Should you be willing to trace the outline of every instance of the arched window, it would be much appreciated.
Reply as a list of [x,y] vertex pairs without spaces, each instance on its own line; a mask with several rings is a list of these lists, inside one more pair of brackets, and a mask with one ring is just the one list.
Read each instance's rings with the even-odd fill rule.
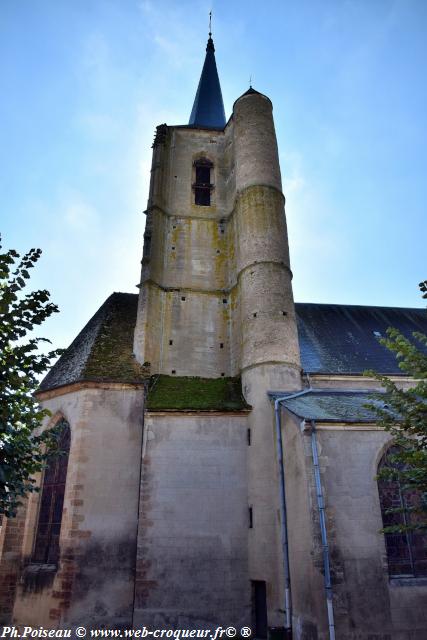
[[33,558],[33,562],[37,563],[56,564],[59,558],[59,538],[61,526],[64,497],[70,445],[70,428],[66,420],[61,420],[59,427],[59,437],[58,448],[63,453],[54,457],[45,470],[41,495],[37,530]]
[[213,168],[213,163],[209,160],[205,158],[200,158],[194,162],[195,174],[195,181],[193,184],[193,188],[195,195],[195,204],[202,206],[211,206],[211,192],[213,188],[211,172]]
[[[402,533],[385,533],[385,540],[389,572],[390,577],[412,577],[427,576],[427,533],[414,530]],[[404,490],[398,479],[379,478],[378,486],[383,524],[384,527],[416,524],[423,516],[418,513],[413,513],[412,509],[419,506],[423,495],[418,490]],[[394,446],[388,449],[379,464],[378,471],[386,467],[399,468],[396,462],[391,459],[394,454],[398,452],[398,448]],[[402,510],[397,512],[389,512],[395,509]]]

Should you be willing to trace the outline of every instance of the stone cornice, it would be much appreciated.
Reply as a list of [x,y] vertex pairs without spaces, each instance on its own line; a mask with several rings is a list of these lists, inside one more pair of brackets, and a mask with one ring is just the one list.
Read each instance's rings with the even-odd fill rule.
[[146,411],[146,416],[148,417],[157,416],[155,417],[164,416],[164,417],[177,416],[182,417],[183,415],[196,418],[201,416],[208,417],[222,416],[233,417],[240,417],[248,415],[251,411],[251,409],[244,409],[233,411],[222,411],[214,410],[210,411],[204,410],[190,410],[186,409],[180,410],[175,409],[167,410],[162,409],[156,410],[151,409]]
[[241,279],[241,275],[251,268],[261,265],[268,264],[278,266],[284,268],[289,274],[291,279],[293,278],[293,274],[290,268],[282,261],[264,260],[266,261],[256,261],[249,264],[242,268],[237,274],[237,281],[229,287],[222,289],[205,289],[193,287],[168,287],[161,284],[150,277],[136,287],[140,288],[144,285],[150,285],[160,289],[165,292],[172,292],[193,293],[197,294],[222,296],[226,295],[230,295],[233,290],[237,287]]
[[34,394],[37,400],[41,401],[87,389],[123,390],[142,390],[144,387],[144,382],[125,383],[90,380],[83,380],[71,384],[59,386],[45,391],[39,391]]
[[243,190],[237,192],[232,207],[229,211],[215,216],[197,215],[186,213],[173,213],[156,204],[150,205],[143,213],[147,215],[149,213],[157,210],[167,217],[178,219],[202,219],[212,221],[221,221],[219,220],[229,221],[235,213],[238,201],[248,190],[261,187],[272,191],[280,195],[284,206],[286,202],[286,199],[282,191],[271,185],[261,184],[247,185]]

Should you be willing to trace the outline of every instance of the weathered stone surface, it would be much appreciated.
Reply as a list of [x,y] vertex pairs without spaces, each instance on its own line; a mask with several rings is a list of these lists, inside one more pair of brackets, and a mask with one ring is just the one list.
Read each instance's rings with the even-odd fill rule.
[[213,628],[217,625],[241,625],[250,623],[250,595],[248,565],[248,508],[246,463],[247,449],[247,422],[245,416],[223,414],[216,416],[159,414],[149,413],[146,422],[146,443],[144,451],[141,493],[135,616],[136,624],[165,627],[183,626]]

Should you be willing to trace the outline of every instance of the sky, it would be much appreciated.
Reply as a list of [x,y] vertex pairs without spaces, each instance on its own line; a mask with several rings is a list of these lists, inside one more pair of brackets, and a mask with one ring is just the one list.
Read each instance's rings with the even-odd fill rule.
[[285,197],[295,300],[305,302],[422,307],[417,283],[427,278],[426,241],[427,215],[427,85],[424,66],[427,59],[427,1],[419,0],[230,0],[0,0],[0,75],[2,86],[0,105],[0,226],[3,248],[14,248],[21,252],[40,246],[44,252],[31,278],[31,287],[48,289],[61,312],[46,322],[42,332],[58,347],[66,347],[112,291],[137,292],[151,163],[151,146],[156,124],[187,124],[205,55],[209,10],[213,9],[213,36],[227,118],[235,99],[247,90],[251,76],[253,87],[269,96],[273,103]]

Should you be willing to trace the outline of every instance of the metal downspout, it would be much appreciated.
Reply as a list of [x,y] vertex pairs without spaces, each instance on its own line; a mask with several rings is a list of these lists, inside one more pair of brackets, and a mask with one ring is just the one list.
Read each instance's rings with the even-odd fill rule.
[[285,584],[285,629],[290,630],[292,627],[292,615],[291,592],[289,562],[289,554],[287,524],[287,514],[285,490],[284,459],[283,461],[283,445],[281,429],[280,402],[283,398],[277,398],[274,404],[276,433],[277,453],[277,458],[279,470],[280,511],[281,521],[281,539],[283,554],[283,565]]
[[335,640],[335,631],[332,592],[329,551],[327,536],[325,510],[324,500],[321,482],[317,443],[317,439],[315,421],[311,421],[311,438],[313,462],[315,478],[317,499],[318,505],[323,553],[324,575],[329,631],[329,640]]
[[281,521],[281,539],[283,554],[283,565],[285,584],[285,629],[292,630],[292,609],[291,590],[289,560],[289,551],[287,521],[287,513],[285,487],[284,458],[283,455],[283,443],[281,426],[280,403],[284,400],[306,394],[308,390],[302,391],[277,398],[274,403],[276,433],[277,453],[277,458],[279,470],[280,511]]
[[144,380],[143,387],[143,398],[141,422],[141,435],[140,458],[139,476],[138,499],[137,512],[136,535],[135,569],[133,594],[132,609],[132,614],[131,618],[132,622],[132,630],[134,627],[134,622],[136,598],[136,590],[138,558],[138,542],[139,534],[140,514],[140,510],[142,486],[143,458],[143,454],[145,438],[145,423],[146,401],[148,390],[148,382]]

